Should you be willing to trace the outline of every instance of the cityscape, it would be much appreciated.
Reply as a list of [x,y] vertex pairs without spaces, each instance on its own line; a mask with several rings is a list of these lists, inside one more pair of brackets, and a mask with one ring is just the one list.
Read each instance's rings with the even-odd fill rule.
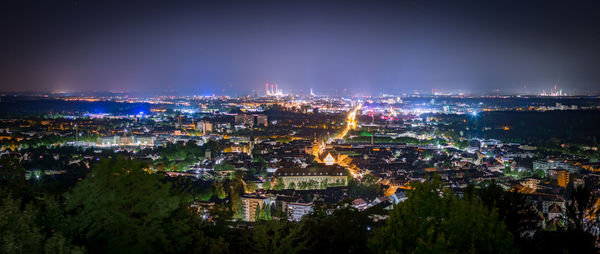
[[[7,54],[0,62],[0,183],[0,253],[599,253],[600,241],[600,92],[597,3],[575,5],[558,1],[538,3],[449,1],[296,2],[133,1],[129,2],[59,1],[55,3],[30,1],[7,3],[6,24],[10,40],[1,43]],[[422,37],[410,42],[394,35],[397,26]],[[536,48],[528,43],[563,35],[573,35]],[[512,13],[521,21],[493,19]],[[388,54],[405,56],[408,61],[390,61]],[[43,43],[38,49],[31,45],[32,37]],[[498,32],[492,40],[486,31]]]

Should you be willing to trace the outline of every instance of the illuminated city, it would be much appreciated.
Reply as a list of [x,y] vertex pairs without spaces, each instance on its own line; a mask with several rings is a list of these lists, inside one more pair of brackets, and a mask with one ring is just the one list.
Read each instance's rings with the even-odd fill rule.
[[7,39],[1,43],[6,54],[0,61],[0,219],[0,253],[598,253],[600,247],[600,91],[597,3],[437,1],[256,2],[252,1],[134,1],[9,2],[3,10]]

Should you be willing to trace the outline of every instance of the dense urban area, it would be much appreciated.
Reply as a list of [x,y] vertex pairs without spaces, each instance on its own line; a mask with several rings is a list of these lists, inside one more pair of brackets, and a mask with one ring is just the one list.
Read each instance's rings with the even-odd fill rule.
[[600,173],[600,99],[596,97],[571,97],[556,93],[537,96],[483,96],[420,94],[383,95],[376,97],[356,97],[284,94],[278,87],[267,83],[263,94],[238,97],[216,96],[172,96],[138,97],[121,94],[81,94],[5,95],[0,97],[0,253],[311,253],[597,253],[599,245]]

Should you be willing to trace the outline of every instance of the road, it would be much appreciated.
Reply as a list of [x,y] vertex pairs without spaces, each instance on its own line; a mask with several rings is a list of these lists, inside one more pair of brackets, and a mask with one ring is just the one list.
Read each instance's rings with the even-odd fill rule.
[[357,111],[363,106],[360,104],[348,113],[346,120],[347,122],[346,127],[343,131],[343,132],[339,134],[336,138],[337,139],[343,139],[351,129],[355,129],[357,125],[356,117]]

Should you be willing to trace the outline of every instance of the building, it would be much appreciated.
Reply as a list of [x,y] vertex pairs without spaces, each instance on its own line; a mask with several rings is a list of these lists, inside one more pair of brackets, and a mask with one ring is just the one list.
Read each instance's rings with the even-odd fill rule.
[[521,185],[522,185],[529,188],[535,192],[538,189],[541,182],[539,179],[532,178],[528,178],[521,181]]
[[533,162],[533,170],[535,171],[542,170],[547,173],[545,174],[547,175],[551,175],[549,171],[552,170],[558,170],[560,169],[569,171],[571,173],[576,173],[581,169],[577,166],[572,164],[566,161],[556,160],[537,160]]
[[547,221],[561,220],[559,219],[563,216],[561,216],[561,208],[557,204],[553,204],[549,207],[548,212],[546,218],[547,216]]
[[267,200],[265,197],[255,196],[242,196],[241,198],[243,205],[243,209],[244,221],[253,222],[255,222],[256,216],[256,212],[261,210],[264,206]]
[[254,124],[254,117],[253,115],[245,114],[237,114],[239,115],[235,115],[234,118],[235,124],[248,126],[252,127]]
[[156,137],[128,136],[113,136],[111,137],[104,137],[96,139],[96,145],[105,147],[122,146],[155,146]]
[[258,114],[260,115],[256,115],[256,125],[258,126],[262,126],[267,127],[268,125],[268,119],[267,115],[266,115]]
[[223,151],[225,153],[243,153],[250,154],[252,150],[252,148],[250,144],[239,144],[235,145],[232,145],[224,148]]
[[570,180],[569,172],[564,170],[562,170],[557,172],[558,180],[558,185],[564,188],[566,188]]
[[291,203],[287,203],[287,212],[288,220],[291,221],[300,221],[302,217],[312,212],[313,210],[313,204],[312,202],[308,203],[290,202]]
[[204,120],[197,122],[197,130],[202,132],[203,136],[204,135],[213,131],[213,127],[212,123]]
[[573,177],[570,177],[570,181],[572,182],[573,186],[575,189],[580,188],[584,188],[585,186],[585,182],[584,177],[583,177],[579,175],[573,175]]
[[347,185],[347,172],[345,168],[335,165],[329,166],[322,166],[306,168],[282,168],[277,170],[274,175],[277,179],[281,179],[287,189],[324,189],[330,186],[343,186]]
[[368,203],[364,200],[361,198],[359,198],[352,201],[352,206],[358,210],[358,211],[362,211],[368,208]]
[[324,164],[329,166],[334,165],[336,161],[331,154],[332,153],[328,153],[324,159],[323,160]]

